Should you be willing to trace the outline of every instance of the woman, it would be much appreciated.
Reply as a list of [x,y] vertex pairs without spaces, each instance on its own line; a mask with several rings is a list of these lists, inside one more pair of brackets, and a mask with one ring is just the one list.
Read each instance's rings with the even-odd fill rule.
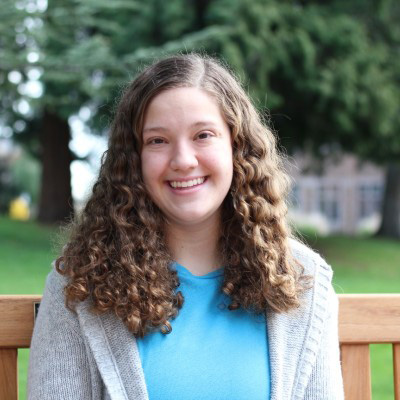
[[231,73],[214,59],[193,54],[169,57],[145,69],[127,89],[119,104],[111,131],[109,146],[91,196],[81,216],[72,228],[70,239],[48,278],[32,341],[28,388],[30,399],[303,399],[343,399],[337,332],[337,299],[331,285],[331,268],[316,254],[292,238],[285,220],[288,180],[283,170],[273,134],[262,122],[250,100]]

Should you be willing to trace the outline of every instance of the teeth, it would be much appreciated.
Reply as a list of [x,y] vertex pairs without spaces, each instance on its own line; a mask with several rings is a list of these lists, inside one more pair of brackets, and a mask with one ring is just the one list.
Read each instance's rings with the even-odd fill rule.
[[198,185],[203,183],[205,179],[205,177],[201,177],[203,178],[198,178],[193,180],[181,182],[177,181],[171,181],[169,182],[172,187],[175,188],[186,187],[190,187]]

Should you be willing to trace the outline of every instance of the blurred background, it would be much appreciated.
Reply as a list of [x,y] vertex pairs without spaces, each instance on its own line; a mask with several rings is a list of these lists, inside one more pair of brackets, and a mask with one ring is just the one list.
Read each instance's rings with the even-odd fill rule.
[[[0,294],[30,294],[42,292],[51,261],[58,255],[60,227],[80,209],[90,193],[107,141],[108,129],[116,102],[124,86],[144,66],[159,57],[178,52],[200,51],[222,59],[236,72],[257,106],[277,132],[281,149],[287,154],[287,169],[293,179],[289,216],[294,226],[311,246],[322,254],[334,268],[334,289],[339,293],[400,292],[400,2],[388,0],[327,0],[323,1],[255,0],[51,0],[2,0],[0,14]],[[393,399],[390,347],[374,345],[372,351],[374,399]],[[29,351],[23,350],[20,363],[21,399],[25,396],[26,363]]]

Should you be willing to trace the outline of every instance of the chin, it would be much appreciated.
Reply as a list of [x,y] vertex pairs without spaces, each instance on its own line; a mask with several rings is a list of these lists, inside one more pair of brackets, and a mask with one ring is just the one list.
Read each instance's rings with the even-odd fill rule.
[[182,214],[178,217],[173,215],[171,219],[170,217],[170,220],[181,225],[185,225],[187,226],[199,224],[204,222],[208,219],[209,219],[210,215],[208,214],[188,213],[189,214],[182,215]]
[[181,217],[178,219],[174,219],[178,222],[185,225],[189,225],[201,223],[207,219],[205,216],[200,216],[196,215],[194,216]]

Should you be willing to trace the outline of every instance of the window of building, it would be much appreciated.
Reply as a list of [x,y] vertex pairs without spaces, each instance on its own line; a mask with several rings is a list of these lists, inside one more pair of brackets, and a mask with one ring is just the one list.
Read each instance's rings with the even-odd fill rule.
[[324,185],[319,187],[319,208],[321,213],[326,216],[329,220],[334,222],[338,221],[340,216],[339,201],[339,192],[338,187],[333,185],[332,186]]
[[359,217],[364,218],[374,214],[380,212],[383,194],[383,186],[379,184],[361,184],[359,187],[359,197],[360,201],[359,206]]

